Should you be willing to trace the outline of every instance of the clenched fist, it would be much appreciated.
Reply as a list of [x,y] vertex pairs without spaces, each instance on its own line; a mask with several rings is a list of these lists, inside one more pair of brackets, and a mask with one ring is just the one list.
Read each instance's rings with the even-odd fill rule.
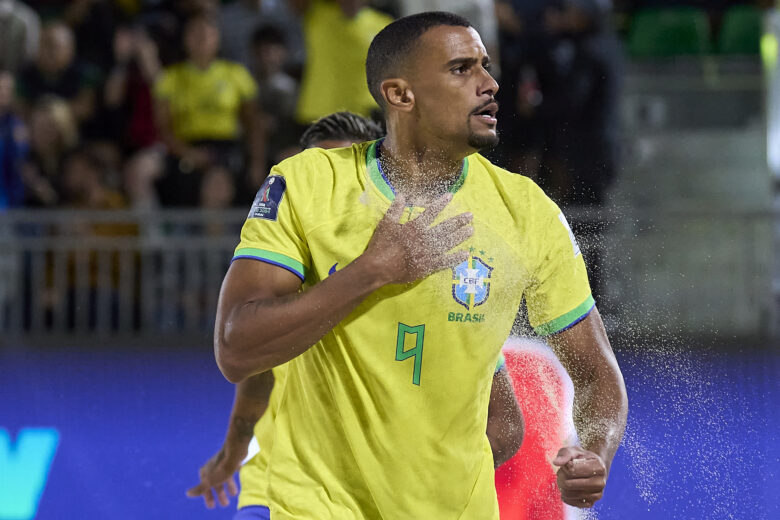
[[607,478],[607,469],[605,463],[599,455],[576,446],[561,448],[552,464],[559,466],[557,473],[557,482],[561,493],[561,497],[564,503],[580,508],[591,508],[595,502],[602,498]]

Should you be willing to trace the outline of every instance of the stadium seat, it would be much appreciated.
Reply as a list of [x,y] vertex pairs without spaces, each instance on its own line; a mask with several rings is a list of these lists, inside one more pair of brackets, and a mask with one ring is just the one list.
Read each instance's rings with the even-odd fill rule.
[[651,8],[643,9],[636,13],[632,21],[628,41],[628,46],[631,56],[635,58],[650,58],[707,54],[710,50],[710,26],[708,16],[703,10],[691,7],[678,7],[674,8]]
[[743,55],[758,55],[760,51],[760,42],[762,31],[762,12],[754,6],[744,5],[731,7],[724,15],[723,24],[718,37],[718,50],[720,54]]

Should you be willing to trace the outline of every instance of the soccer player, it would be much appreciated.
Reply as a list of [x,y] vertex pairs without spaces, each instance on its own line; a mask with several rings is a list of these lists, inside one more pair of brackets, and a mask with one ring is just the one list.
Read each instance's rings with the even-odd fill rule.
[[[229,496],[235,496],[238,491],[232,475],[240,468],[241,490],[239,497],[239,510],[235,520],[263,519],[268,518],[267,500],[265,496],[268,455],[273,441],[273,421],[279,402],[280,390],[273,391],[275,383],[282,386],[285,368],[281,366],[246,379],[237,384],[233,407],[231,411],[228,430],[222,447],[200,470],[200,483],[186,492],[189,497],[203,497],[207,507],[214,507],[217,500],[223,507],[229,504]],[[490,400],[487,431],[496,466],[509,459],[516,451],[521,443],[523,431],[523,420],[511,386],[502,356],[495,370]],[[381,138],[383,134],[381,127],[369,119],[347,112],[338,112],[322,118],[311,125],[301,137],[300,144],[303,149],[314,147],[328,149],[344,147]],[[257,439],[262,451],[254,456],[241,468],[241,462],[245,459],[253,433]]]
[[385,113],[387,138],[337,150],[309,149],[275,166],[254,201],[220,294],[215,329],[215,355],[222,373],[234,383],[286,363],[267,470],[269,510],[273,519],[498,518],[492,454],[485,431],[494,369],[522,298],[526,299],[531,325],[550,342],[572,377],[575,389],[575,422],[581,444],[562,447],[555,460],[563,502],[589,508],[602,496],[611,463],[625,427],[627,402],[624,383],[590,292],[582,255],[559,208],[529,180],[494,166],[476,152],[498,143],[495,96],[498,86],[488,71],[489,59],[478,34],[465,19],[446,13],[424,13],[393,21],[373,39],[366,61],[368,88]]

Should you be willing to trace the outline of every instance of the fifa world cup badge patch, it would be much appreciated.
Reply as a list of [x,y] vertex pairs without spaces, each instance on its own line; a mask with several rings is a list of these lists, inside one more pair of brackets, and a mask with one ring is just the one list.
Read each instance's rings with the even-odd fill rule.
[[468,310],[485,303],[489,295],[490,289],[490,280],[493,268],[477,257],[471,257],[454,268],[453,267],[452,294],[456,302],[462,305]]
[[278,209],[286,189],[286,182],[283,177],[274,175],[267,178],[257,194],[255,198],[247,218],[259,218],[273,221],[277,221]]

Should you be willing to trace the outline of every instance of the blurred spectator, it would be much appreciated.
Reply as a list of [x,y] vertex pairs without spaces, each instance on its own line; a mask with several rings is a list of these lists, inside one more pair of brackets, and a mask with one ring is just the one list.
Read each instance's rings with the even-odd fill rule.
[[40,35],[40,19],[36,12],[23,3],[16,0],[0,0],[0,69],[16,72],[27,62],[33,60],[37,54]]
[[65,155],[78,144],[79,136],[75,120],[68,104],[59,98],[48,96],[41,99],[34,105],[30,117],[30,152],[23,169],[23,177],[26,187],[26,205],[34,207],[57,205],[60,198],[60,172]]
[[158,46],[161,63],[166,66],[186,60],[186,54],[181,44],[183,39],[184,27],[189,19],[197,16],[204,15],[213,17],[217,15],[219,8],[219,0],[141,0],[143,4],[141,12],[135,21],[146,30]]
[[219,22],[221,34],[221,47],[222,55],[227,59],[241,63],[247,67],[251,67],[253,59],[248,45],[256,28],[260,25],[276,27],[285,36],[286,44],[289,50],[284,65],[299,70],[304,60],[304,44],[303,33],[300,21],[290,9],[286,0],[233,0],[223,3],[219,10]]
[[659,0],[626,0],[619,2],[622,7],[627,7],[632,10],[636,10],[649,7],[650,8],[682,6],[691,6],[705,9],[722,10],[732,5],[740,3],[750,3],[750,0]]
[[8,71],[0,70],[0,210],[19,207],[23,205],[25,193],[25,189],[22,177],[22,166],[28,150],[27,131],[22,121],[13,113],[12,109],[14,98],[14,76]]
[[622,58],[620,45],[609,24],[611,2],[603,0],[535,0],[531,2],[499,0],[498,13],[505,43],[502,87],[498,94],[506,120],[504,146],[512,167],[538,179],[559,203],[586,204],[602,204],[607,189],[615,174],[617,147],[617,108]]
[[[83,244],[77,251],[69,252],[66,257],[67,286],[65,295],[58,294],[53,283],[47,284],[51,293],[48,299],[53,301],[64,296],[66,300],[66,323],[68,328],[74,327],[80,296],[86,295],[85,307],[89,328],[94,330],[101,314],[107,314],[111,328],[116,328],[118,320],[118,297],[117,288],[119,284],[121,265],[120,257],[122,253],[118,250],[102,251]],[[62,207],[95,210],[112,210],[125,208],[127,204],[123,196],[107,183],[108,167],[93,151],[85,146],[71,152],[64,161],[62,177]],[[71,241],[78,241],[80,237],[117,237],[138,235],[138,226],[125,222],[113,222],[103,219],[96,221],[73,222],[74,226],[62,227],[61,232],[71,236]],[[80,275],[79,265],[84,265],[86,259],[86,276]]]
[[298,91],[297,82],[285,72],[283,67],[288,55],[285,34],[277,27],[266,24],[257,28],[252,36],[252,71],[258,83],[259,105],[261,109],[263,126],[268,137],[267,157],[272,165],[278,163],[280,154],[284,155],[284,149],[297,144],[297,131],[294,120]]
[[155,187],[157,180],[162,176],[165,164],[164,155],[154,148],[148,148],[137,153],[126,161],[123,168],[123,190],[129,199],[130,205],[133,209],[144,210],[149,210],[157,208],[159,204]]
[[121,170],[124,157],[117,143],[109,139],[101,139],[99,140],[92,140],[88,142],[88,148],[90,153],[103,165],[106,170],[106,179],[112,187],[119,189],[121,185]]
[[186,62],[166,68],[154,86],[158,132],[168,148],[169,159],[165,174],[158,184],[160,202],[165,206],[192,206],[198,203],[200,191],[200,179],[204,170],[216,163],[225,166],[237,177],[244,171],[242,141],[250,158],[247,179],[241,179],[239,190],[249,200],[259,187],[265,175],[265,142],[258,123],[256,106],[257,86],[247,69],[239,64],[217,59],[219,44],[219,29],[212,18],[202,15],[191,19],[185,27],[184,42],[188,58]]
[[152,41],[157,45],[160,63],[165,66],[182,61],[185,57],[182,47],[181,24],[183,24],[174,12],[163,8],[164,4],[149,4],[145,3],[145,7],[136,17],[132,18],[132,25],[147,33]]
[[200,207],[208,209],[225,209],[231,206],[235,197],[235,187],[231,173],[224,166],[215,165],[206,170],[201,188],[200,201]]
[[180,20],[186,23],[191,18],[204,15],[212,18],[216,16],[220,8],[220,0],[174,0],[167,2],[172,10],[176,13]]
[[365,61],[369,45],[375,35],[392,21],[390,17],[365,5],[365,0],[290,0],[295,10],[303,16],[306,56],[296,117],[298,123],[307,124],[333,112],[348,111],[367,117],[378,108],[367,87],[365,76]]
[[541,150],[545,147],[539,113],[542,97],[539,81],[538,64],[545,60],[551,45],[551,39],[543,27],[544,11],[555,2],[551,0],[496,0],[496,14],[500,32],[501,62],[502,77],[498,94],[502,114],[501,123],[502,141],[500,147],[506,156],[505,160],[509,169],[534,177],[538,174],[541,162]]
[[[549,116],[556,131],[550,139],[561,164],[550,164],[551,179],[562,193],[561,201],[576,204],[603,204],[606,191],[616,174],[618,139],[618,105],[622,71],[622,52],[620,44],[609,23],[611,2],[602,0],[571,0],[558,8],[549,9],[545,15],[545,28],[562,42],[554,50],[554,71],[549,73],[557,79],[545,96],[559,108]],[[566,57],[570,46],[573,57]]]
[[68,26],[60,22],[55,22],[45,26],[42,32],[37,60],[22,71],[18,79],[18,92],[27,109],[45,95],[53,94],[67,101],[77,121],[82,124],[94,116],[96,108],[96,92],[100,73],[93,67],[85,64],[77,59],[73,32]]
[[104,94],[108,120],[112,123],[108,126],[114,139],[122,143],[124,148],[131,152],[154,144],[157,138],[151,89],[161,69],[156,45],[142,28],[122,27],[115,32],[113,45],[114,57],[114,65],[106,81]]
[[118,209],[126,207],[125,199],[119,192],[110,187],[107,181],[108,170],[105,165],[95,153],[86,148],[80,148],[70,153],[66,158],[63,165],[62,180],[62,205],[67,207],[95,209]]
[[67,3],[60,16],[63,21],[69,25],[75,34],[76,48],[80,60],[96,66],[102,71],[107,71],[112,64],[112,49],[111,45],[116,27],[116,14],[114,2],[110,0],[72,0]]

